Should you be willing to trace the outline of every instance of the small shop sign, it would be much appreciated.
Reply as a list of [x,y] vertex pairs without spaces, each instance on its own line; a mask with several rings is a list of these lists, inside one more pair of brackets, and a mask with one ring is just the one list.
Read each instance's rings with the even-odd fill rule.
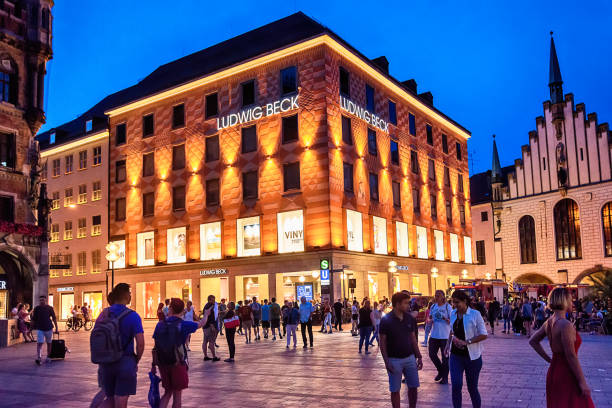
[[72,292],[74,291],[74,287],[58,287],[57,290],[57,292]]
[[225,268],[218,268],[220,269],[216,269],[202,270],[200,272],[200,276],[222,275],[229,273],[227,272],[229,271]]

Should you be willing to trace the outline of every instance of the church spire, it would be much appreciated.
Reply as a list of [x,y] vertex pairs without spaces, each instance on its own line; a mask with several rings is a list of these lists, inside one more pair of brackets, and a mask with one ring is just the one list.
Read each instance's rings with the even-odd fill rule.
[[559,103],[563,101],[563,92],[562,85],[563,83],[561,75],[560,68],[558,60],[553,36],[553,32],[551,31],[550,59],[549,74],[549,83],[551,102],[554,104]]
[[501,180],[502,176],[501,172],[501,168],[499,158],[497,146],[496,147],[495,135],[493,135],[493,148],[492,165],[491,176],[492,182],[502,181]]

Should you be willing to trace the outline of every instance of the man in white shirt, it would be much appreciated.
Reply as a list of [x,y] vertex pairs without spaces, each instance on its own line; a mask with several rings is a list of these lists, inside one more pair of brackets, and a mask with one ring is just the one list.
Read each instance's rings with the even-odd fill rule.
[[[452,309],[448,303],[442,290],[436,290],[434,299],[435,301],[430,311],[430,318],[433,322],[429,340],[429,356],[437,370],[437,374],[433,381],[439,381],[440,384],[448,384],[448,376],[449,372],[448,357],[443,353],[449,337],[450,329],[450,320]],[[441,361],[438,356],[438,352],[442,357]]]

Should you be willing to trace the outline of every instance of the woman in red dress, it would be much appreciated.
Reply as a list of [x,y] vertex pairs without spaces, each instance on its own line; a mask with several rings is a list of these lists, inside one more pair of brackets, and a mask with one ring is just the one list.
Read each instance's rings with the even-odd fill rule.
[[[558,287],[552,290],[548,299],[548,306],[554,313],[531,338],[530,344],[540,356],[550,363],[546,380],[546,399],[548,408],[594,408],[590,389],[587,384],[580,364],[577,355],[578,350],[581,344],[581,337],[570,322],[566,318],[566,313],[571,312],[572,304],[571,293],[565,288]],[[550,347],[553,353],[552,359],[540,344],[544,337],[548,338]]]

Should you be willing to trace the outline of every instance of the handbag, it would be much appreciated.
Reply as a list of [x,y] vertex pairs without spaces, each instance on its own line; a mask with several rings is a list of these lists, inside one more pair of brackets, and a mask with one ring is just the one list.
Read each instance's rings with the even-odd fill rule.
[[153,408],[159,408],[160,404],[160,396],[159,385],[161,381],[160,377],[158,376],[151,370],[149,373],[150,383],[149,391],[148,396],[149,405]]

